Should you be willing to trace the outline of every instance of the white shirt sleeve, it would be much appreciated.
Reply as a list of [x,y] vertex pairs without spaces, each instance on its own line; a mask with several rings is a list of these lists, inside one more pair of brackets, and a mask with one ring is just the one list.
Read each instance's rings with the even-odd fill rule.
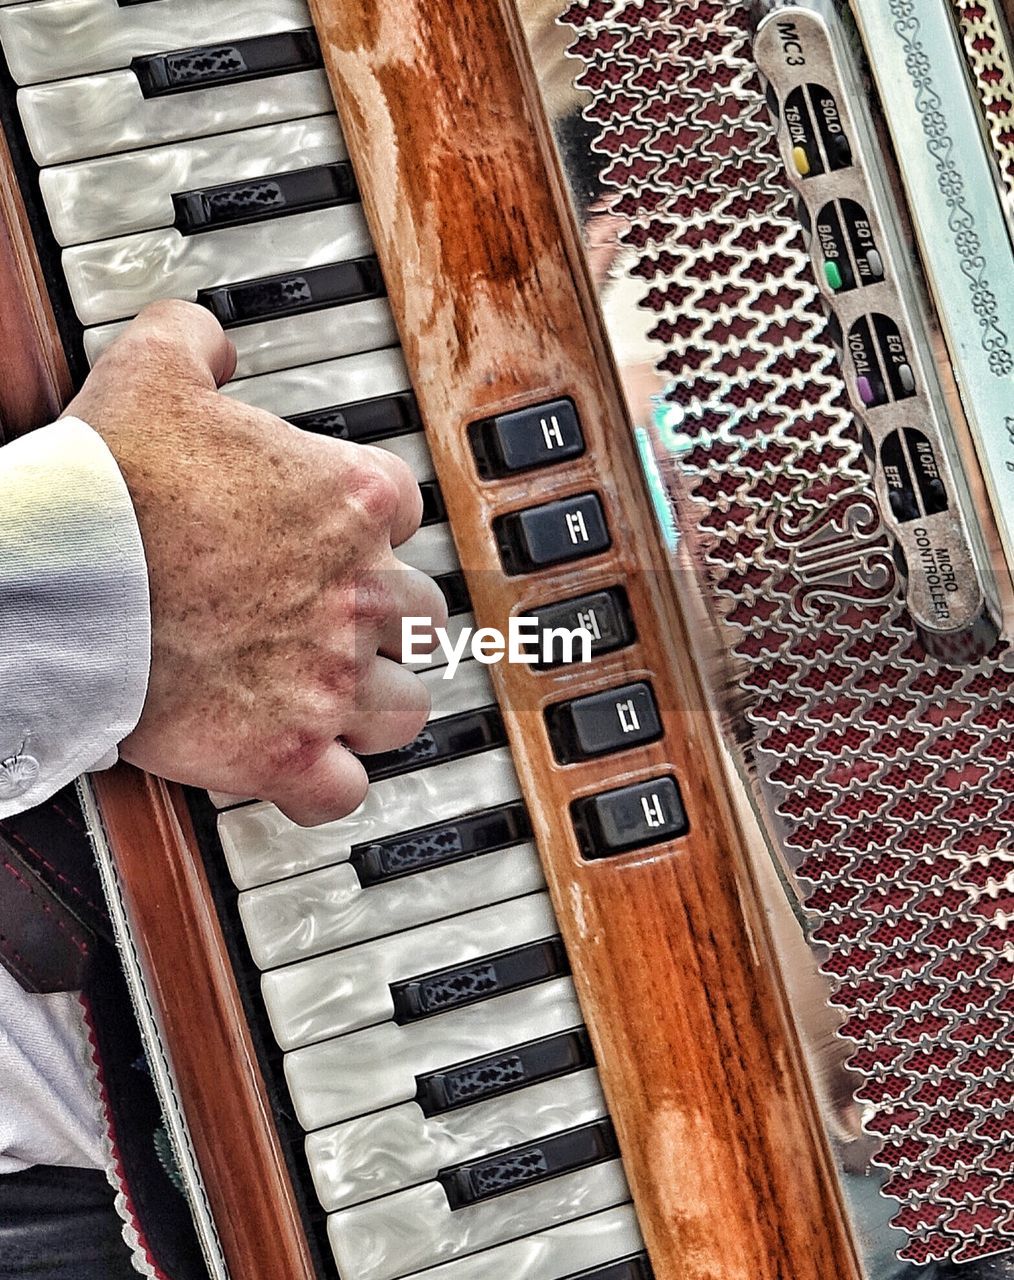
[[113,764],[119,744],[137,724],[144,703],[150,664],[150,607],[144,550],[129,493],[114,459],[99,435],[79,419],[65,418],[0,448],[0,819],[36,805],[84,771]]

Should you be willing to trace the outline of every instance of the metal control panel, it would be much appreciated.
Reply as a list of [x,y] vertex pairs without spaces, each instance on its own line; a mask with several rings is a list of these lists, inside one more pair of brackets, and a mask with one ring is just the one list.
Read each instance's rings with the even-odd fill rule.
[[955,396],[945,397],[934,355],[935,327],[899,211],[900,201],[889,180],[892,162],[874,127],[856,52],[857,38],[830,4],[815,2],[772,7],[758,23],[754,48],[756,61],[768,84],[768,103],[777,122],[779,145],[790,181],[798,195],[798,213],[841,357],[846,386],[861,432],[884,522],[894,539],[896,560],[906,583],[906,602],[927,651],[941,661],[961,664],[990,651],[1000,632],[1002,611],[989,549],[996,533],[983,525],[973,491],[978,477],[967,475],[959,440],[968,430]]

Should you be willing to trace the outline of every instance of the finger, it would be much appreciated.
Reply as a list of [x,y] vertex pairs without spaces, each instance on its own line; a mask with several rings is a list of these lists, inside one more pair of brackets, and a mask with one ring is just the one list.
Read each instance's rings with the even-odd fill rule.
[[366,450],[375,464],[394,484],[397,494],[397,500],[391,524],[390,537],[392,547],[399,546],[414,534],[420,526],[423,512],[423,502],[419,485],[407,464],[395,454],[371,445],[359,445],[359,449]]
[[205,308],[192,303],[178,300],[163,300],[145,307],[111,346],[104,357],[117,358],[124,348],[146,348],[155,352],[161,362],[211,388],[219,387],[233,375],[236,364],[236,349],[216,318]]
[[403,564],[392,557],[390,568],[384,571],[384,580],[388,587],[391,608],[387,620],[380,625],[377,646],[379,653],[401,662],[405,628],[403,619],[413,619],[412,633],[418,655],[432,651],[436,644],[435,628],[446,627],[448,615],[446,602],[442,592],[432,578],[418,570]]
[[367,775],[361,763],[342,743],[335,742],[328,744],[313,762],[274,784],[263,798],[275,804],[287,817],[300,826],[314,826],[339,819],[349,814],[363,802],[368,786]]
[[355,752],[368,755],[397,749],[412,741],[425,726],[430,710],[430,693],[418,676],[388,658],[378,657],[371,664],[357,694],[350,723],[351,727],[343,736],[344,742]]

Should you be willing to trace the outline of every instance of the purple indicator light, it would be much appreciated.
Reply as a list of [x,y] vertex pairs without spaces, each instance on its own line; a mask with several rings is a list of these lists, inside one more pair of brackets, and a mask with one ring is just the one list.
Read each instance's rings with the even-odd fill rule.
[[869,380],[866,376],[858,376],[856,380],[856,384],[859,395],[864,404],[868,406],[872,405],[876,398],[874,391]]

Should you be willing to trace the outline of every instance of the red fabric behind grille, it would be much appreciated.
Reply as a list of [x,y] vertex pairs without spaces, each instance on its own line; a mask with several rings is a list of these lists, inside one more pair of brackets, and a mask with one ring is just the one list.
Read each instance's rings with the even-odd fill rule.
[[[1014,656],[1000,648],[976,668],[951,670],[926,659],[897,594],[887,544],[872,508],[868,476],[809,268],[800,266],[801,238],[750,52],[746,4],[593,1],[572,4],[561,20],[573,28],[578,84],[594,95],[585,116],[598,123],[602,178],[612,210],[630,220],[624,239],[629,275],[643,282],[644,333],[657,344],[658,367],[672,378],[668,401],[682,409],[678,490],[688,497],[679,518],[723,612],[742,670],[759,772],[801,887],[842,1015],[870,1131],[885,1138],[878,1157],[908,1241],[901,1255],[917,1264],[934,1259],[970,1260],[1014,1246],[1011,1173],[1014,1142],[1014,1009],[1010,939],[1005,930],[1013,885]],[[835,580],[815,573],[812,561],[850,531],[860,550]]]

